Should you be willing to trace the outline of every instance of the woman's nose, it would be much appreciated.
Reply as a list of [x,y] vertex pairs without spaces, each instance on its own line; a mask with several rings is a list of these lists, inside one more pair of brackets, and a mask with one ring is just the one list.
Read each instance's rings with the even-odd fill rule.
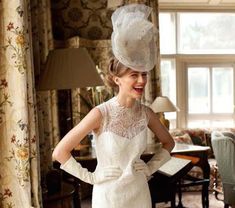
[[138,76],[138,81],[139,83],[143,83],[146,82],[146,76],[145,76],[141,74]]

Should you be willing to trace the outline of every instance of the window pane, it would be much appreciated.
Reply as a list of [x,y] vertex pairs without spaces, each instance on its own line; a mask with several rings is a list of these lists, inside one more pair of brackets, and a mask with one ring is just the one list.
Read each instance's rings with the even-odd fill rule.
[[224,53],[235,53],[235,13],[178,13],[179,21],[179,53]]
[[189,67],[188,70],[188,113],[208,113],[210,112],[209,97],[209,85],[208,87],[209,79],[209,70],[208,68],[200,67]]
[[213,107],[212,109],[213,113],[233,113],[233,68],[229,67],[226,68],[222,67],[215,67],[214,66],[212,75],[213,91]]
[[169,97],[170,100],[174,103],[176,103],[176,80],[175,63],[174,59],[162,59],[161,62],[161,79],[162,95]]
[[160,13],[159,17],[159,21],[160,39],[160,50],[161,54],[174,54],[176,53],[175,40],[175,14],[173,13]]
[[[161,79],[162,95],[167,96],[175,105],[176,103],[176,79],[175,64],[175,60],[173,59],[162,59],[161,62]],[[168,119],[170,122],[170,128],[176,128],[176,112],[167,112],[169,113],[164,113],[167,120]]]
[[208,120],[207,119],[201,120],[189,119],[187,127],[190,128],[196,128],[200,127],[207,128],[221,128],[223,127],[230,128],[234,127],[235,124],[233,119],[219,120],[212,120],[214,119]]

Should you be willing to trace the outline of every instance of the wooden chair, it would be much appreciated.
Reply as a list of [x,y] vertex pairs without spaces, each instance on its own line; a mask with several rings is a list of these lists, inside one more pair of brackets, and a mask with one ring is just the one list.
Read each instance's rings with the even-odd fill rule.
[[[192,175],[187,174],[179,181],[177,185],[179,202],[177,207],[179,208],[183,208],[184,207],[182,203],[182,189],[186,187],[198,186],[202,186],[201,196],[202,202],[202,207],[205,208],[209,208],[209,193],[208,189],[210,181],[209,179],[210,169],[208,162],[206,165],[204,162],[201,161],[205,161],[200,159],[199,155],[194,155],[174,154],[174,156],[179,158],[188,159],[192,161],[193,166],[198,166],[202,168],[204,177],[203,178],[199,178],[191,176]],[[205,154],[204,157],[206,156]]]
[[43,207],[46,208],[72,208],[77,207],[75,208],[80,208],[79,198],[78,191],[78,187],[74,186],[74,184],[67,182],[62,179],[62,171],[54,169],[50,170],[46,176],[46,180],[47,192],[43,193]]

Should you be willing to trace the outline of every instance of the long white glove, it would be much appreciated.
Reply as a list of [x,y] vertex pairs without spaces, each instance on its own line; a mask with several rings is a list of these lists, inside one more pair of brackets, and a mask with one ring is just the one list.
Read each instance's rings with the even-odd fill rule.
[[140,172],[146,175],[147,179],[149,177],[155,172],[165,163],[169,160],[170,160],[171,157],[169,153],[166,149],[162,148],[157,152],[156,152],[152,158],[146,163],[142,160],[141,159],[135,162],[133,166],[136,172]]
[[78,178],[87,183],[93,184],[97,184],[102,183],[106,181],[112,180],[116,179],[120,177],[122,173],[122,171],[120,168],[112,166],[105,167],[98,171],[93,172],[89,172],[86,168],[84,168],[71,156],[64,164],[60,166],[60,168],[72,175]]

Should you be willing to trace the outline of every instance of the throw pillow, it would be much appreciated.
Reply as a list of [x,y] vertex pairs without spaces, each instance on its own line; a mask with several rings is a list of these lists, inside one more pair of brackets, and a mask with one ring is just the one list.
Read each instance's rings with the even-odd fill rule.
[[178,136],[174,136],[173,138],[176,143],[182,143],[189,144],[193,144],[192,140],[188,133],[183,134],[185,135]]

